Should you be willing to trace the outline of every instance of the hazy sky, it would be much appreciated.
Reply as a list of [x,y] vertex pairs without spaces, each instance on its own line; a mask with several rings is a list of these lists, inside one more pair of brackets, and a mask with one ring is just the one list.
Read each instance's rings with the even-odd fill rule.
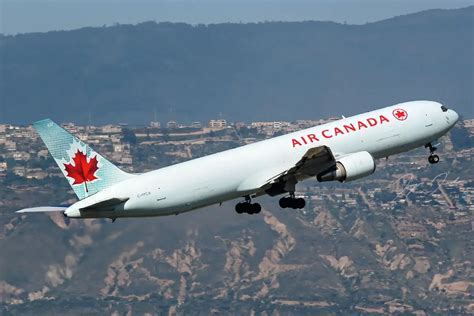
[[361,24],[404,14],[435,8],[458,8],[474,4],[474,0],[319,0],[307,1],[295,0],[161,0],[156,1],[144,0],[98,0],[94,1],[86,0],[39,0],[35,1],[11,0],[0,0],[0,33],[9,34],[74,29],[87,26],[94,26],[111,25],[115,23],[130,24],[151,20],[158,21],[186,22],[191,24],[204,23],[273,21],[328,20],[353,24]]

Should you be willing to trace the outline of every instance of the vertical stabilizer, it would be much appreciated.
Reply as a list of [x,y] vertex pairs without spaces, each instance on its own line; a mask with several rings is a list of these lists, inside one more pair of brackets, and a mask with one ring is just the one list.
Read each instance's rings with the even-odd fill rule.
[[133,175],[123,171],[96,152],[80,140],[49,119],[45,119],[34,123],[33,126],[40,136],[57,164],[66,178],[79,199],[82,199],[112,185],[125,180],[133,176]]

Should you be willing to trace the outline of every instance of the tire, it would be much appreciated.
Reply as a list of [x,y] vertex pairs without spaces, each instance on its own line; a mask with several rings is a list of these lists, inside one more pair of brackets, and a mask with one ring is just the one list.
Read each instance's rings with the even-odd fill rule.
[[290,198],[284,197],[279,200],[279,206],[282,208],[288,208],[290,206],[289,199]]
[[439,156],[437,155],[430,155],[428,159],[429,163],[431,164],[435,164],[439,162]]
[[304,199],[303,198],[299,198],[294,201],[295,208],[299,209],[303,209],[304,208],[306,204]]
[[246,213],[251,215],[254,214],[255,214],[255,208],[254,204],[248,204],[246,208]]
[[252,204],[251,210],[252,208],[252,214],[257,214],[261,212],[261,205],[258,203],[254,203],[256,204]]
[[237,203],[235,207],[235,210],[238,214],[242,214],[244,211],[244,207],[243,203]]

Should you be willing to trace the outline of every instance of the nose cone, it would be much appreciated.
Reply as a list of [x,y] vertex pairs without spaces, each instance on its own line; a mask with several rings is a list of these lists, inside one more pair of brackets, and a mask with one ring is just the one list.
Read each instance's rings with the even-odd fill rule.
[[450,109],[449,111],[448,109],[448,113],[450,120],[451,124],[453,125],[457,124],[456,123],[459,119],[459,115],[455,111]]

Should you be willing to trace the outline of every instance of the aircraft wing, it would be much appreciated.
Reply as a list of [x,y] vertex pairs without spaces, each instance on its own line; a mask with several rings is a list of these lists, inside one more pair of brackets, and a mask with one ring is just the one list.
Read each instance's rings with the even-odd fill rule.
[[336,161],[329,147],[325,146],[317,146],[309,149],[295,165],[291,166],[283,167],[279,169],[265,170],[251,178],[243,182],[239,187],[239,191],[243,191],[260,190],[261,193],[266,193],[272,196],[286,192],[285,187],[288,181],[295,183],[300,180],[311,177],[315,177],[320,173],[336,166]]
[[296,164],[282,175],[277,178],[279,179],[286,176],[287,177],[290,175],[295,176],[296,179],[311,177],[315,176],[322,172],[327,170],[330,168],[335,166],[336,162],[333,154],[329,147],[325,146],[316,147],[310,148]]

